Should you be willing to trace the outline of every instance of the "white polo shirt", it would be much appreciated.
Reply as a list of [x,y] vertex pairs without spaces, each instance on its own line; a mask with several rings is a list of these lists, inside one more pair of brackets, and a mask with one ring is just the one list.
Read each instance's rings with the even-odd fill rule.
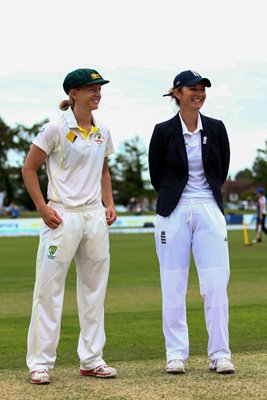
[[259,203],[262,204],[262,213],[266,215],[266,197],[263,195],[262,195],[259,200]]
[[192,134],[188,129],[179,112],[180,118],[185,142],[188,162],[189,174],[189,178],[182,195],[182,199],[191,198],[213,198],[213,194],[210,188],[206,178],[203,166],[202,157],[201,137],[202,125],[200,114],[198,114],[197,128]]
[[90,133],[87,137],[82,129],[78,127],[77,121],[71,108],[66,111],[62,112],[57,120],[47,123],[38,134],[33,141],[34,144],[46,152],[48,156],[46,162],[48,178],[48,185],[47,196],[49,200],[60,203],[67,207],[76,207],[84,205],[96,205],[101,203],[101,181],[104,158],[110,155],[114,151],[109,129],[97,120],[93,119],[93,127]]

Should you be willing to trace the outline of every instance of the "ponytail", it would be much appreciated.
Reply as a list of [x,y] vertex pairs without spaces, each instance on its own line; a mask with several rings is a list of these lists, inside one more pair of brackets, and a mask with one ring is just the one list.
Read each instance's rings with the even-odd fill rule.
[[59,108],[63,111],[69,110],[68,109],[69,107],[73,107],[74,103],[73,105],[73,100],[74,99],[70,98],[67,100],[62,100],[59,105]]

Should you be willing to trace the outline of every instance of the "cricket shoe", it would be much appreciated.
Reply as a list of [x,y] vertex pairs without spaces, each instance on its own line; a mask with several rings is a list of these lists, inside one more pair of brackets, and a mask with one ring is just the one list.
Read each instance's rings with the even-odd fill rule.
[[80,374],[84,376],[89,376],[101,378],[113,378],[115,377],[117,372],[116,369],[111,367],[104,364],[99,366],[94,369],[87,369],[81,368],[80,370]]
[[253,242],[254,244],[259,243],[263,242],[262,241],[262,239],[260,238],[258,239],[254,239]]
[[38,370],[32,371],[30,373],[30,379],[31,383],[36,384],[49,384],[50,382],[50,378],[48,372],[44,369],[40,370]]
[[180,359],[175,359],[168,362],[165,369],[167,373],[176,374],[181,374],[185,373],[185,368],[184,361]]
[[235,372],[235,368],[231,361],[227,358],[223,357],[215,360],[212,360],[209,366],[210,369],[217,372],[217,373],[228,374],[233,373]]

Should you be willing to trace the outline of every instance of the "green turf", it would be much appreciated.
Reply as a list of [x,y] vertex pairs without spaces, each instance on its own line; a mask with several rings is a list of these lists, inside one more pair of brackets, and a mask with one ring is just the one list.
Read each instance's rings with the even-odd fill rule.
[[[104,351],[104,356],[109,362],[120,361],[164,359],[165,353],[161,317],[161,300],[158,264],[155,251],[153,234],[111,234],[111,268],[105,307],[105,322],[107,341]],[[233,353],[264,351],[267,347],[267,241],[252,247],[245,247],[243,243],[243,233],[239,231],[230,231],[229,236],[231,267],[231,277],[229,287],[230,311],[230,343]],[[30,317],[35,265],[35,256],[39,238],[33,237],[0,238],[0,336],[1,369],[25,367],[26,337]],[[57,364],[66,366],[78,363],[76,351],[79,330],[76,301],[76,276],[74,264],[72,264],[67,278],[60,344],[58,348]],[[206,355],[207,337],[205,326],[202,300],[199,294],[198,280],[193,261],[190,271],[187,305],[190,340],[190,353],[196,355]]]

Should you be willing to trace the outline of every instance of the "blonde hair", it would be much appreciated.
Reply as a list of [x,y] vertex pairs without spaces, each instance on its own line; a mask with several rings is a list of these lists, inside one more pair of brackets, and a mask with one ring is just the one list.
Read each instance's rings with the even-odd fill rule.
[[73,98],[69,96],[69,99],[65,100],[62,100],[59,105],[59,107],[62,111],[66,111],[69,107],[73,108],[74,104],[74,102]]

